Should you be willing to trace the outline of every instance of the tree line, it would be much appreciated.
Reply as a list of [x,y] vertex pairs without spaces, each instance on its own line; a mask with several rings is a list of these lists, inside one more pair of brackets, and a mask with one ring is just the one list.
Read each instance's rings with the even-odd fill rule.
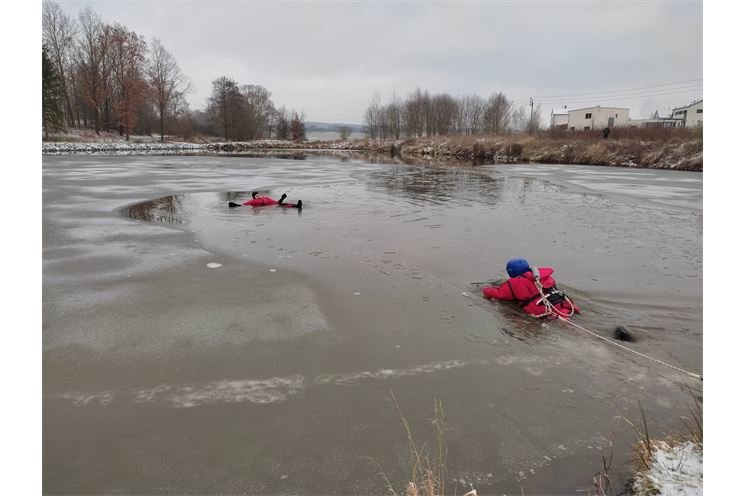
[[403,100],[394,94],[388,103],[382,103],[379,92],[373,96],[364,115],[364,122],[368,136],[373,139],[400,139],[404,138],[461,135],[496,135],[514,131],[523,131],[532,132],[540,128],[540,104],[535,108],[531,117],[525,107],[514,108],[513,103],[501,92],[495,93],[486,98],[476,95],[467,95],[454,97],[446,93],[432,95],[426,90],[417,89]]
[[202,120],[212,124],[224,139],[238,141],[259,139],[273,136],[279,139],[303,140],[305,136],[304,115],[294,110],[289,111],[284,107],[276,109],[270,97],[271,93],[261,85],[239,85],[234,79],[224,76],[212,81],[212,92]]
[[190,80],[181,70],[176,59],[157,38],[147,42],[142,36],[118,23],[106,24],[90,6],[82,9],[76,19],[66,14],[56,2],[45,0],[43,4],[42,29],[43,37],[42,62],[42,124],[45,132],[67,128],[90,129],[96,131],[118,132],[128,140],[131,134],[150,135],[157,131],[162,142],[169,133],[188,139],[196,132],[223,137],[227,140],[244,140],[277,137],[281,139],[305,139],[304,115],[294,110],[276,109],[268,89],[250,84],[241,85],[227,76],[218,77],[212,84],[213,88],[204,110],[191,111],[184,96],[193,89]]

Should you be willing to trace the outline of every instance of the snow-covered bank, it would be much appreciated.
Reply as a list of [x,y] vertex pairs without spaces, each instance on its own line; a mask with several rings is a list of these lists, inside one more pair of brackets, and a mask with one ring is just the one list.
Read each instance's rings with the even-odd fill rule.
[[638,472],[633,482],[634,495],[642,496],[650,495],[671,496],[694,496],[703,495],[703,449],[701,445],[690,441],[678,444],[660,441],[655,443],[650,460],[651,464],[649,469]]
[[420,138],[385,143],[377,146],[382,149],[393,149],[402,156],[417,156],[449,157],[465,160],[475,160],[491,163],[507,163],[526,162],[670,169],[699,171],[703,169],[703,138],[683,135],[669,139],[651,139],[627,138],[606,140],[585,135],[576,136],[571,134],[555,136],[546,134],[538,136],[468,136]]
[[298,142],[268,139],[244,142],[214,142],[198,143],[176,142],[134,142],[118,141],[42,142],[42,152],[47,154],[90,153],[132,154],[200,152],[209,153],[246,153],[275,150],[286,151],[341,151],[385,154],[407,158],[434,158],[446,160],[476,161],[480,163],[508,163],[525,162],[670,169],[701,171],[703,167],[703,139],[693,134],[676,136],[668,139],[641,139],[637,137],[604,140],[583,135],[547,136],[470,136],[415,138],[403,140],[382,140],[360,139],[341,141],[308,141]]
[[79,142],[50,141],[42,142],[42,154],[131,154],[199,152],[212,153],[248,153],[256,151],[341,151],[380,152],[391,153],[391,145],[367,140],[340,141],[328,142],[314,141],[300,142],[267,139],[245,142],[219,142],[199,143],[177,142],[138,142],[116,141],[112,140]]
[[172,143],[143,143],[121,142],[91,142],[87,143],[71,142],[42,142],[42,153],[51,155],[81,153],[100,153],[123,154],[142,154],[164,152],[175,152],[173,153],[192,151],[190,152],[207,151],[204,144],[180,142]]

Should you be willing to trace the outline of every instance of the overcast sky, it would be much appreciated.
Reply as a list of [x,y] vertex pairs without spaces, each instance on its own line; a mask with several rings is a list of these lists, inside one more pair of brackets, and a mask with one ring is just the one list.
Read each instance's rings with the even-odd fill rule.
[[378,90],[385,102],[394,92],[403,98],[418,87],[437,93],[488,95],[500,90],[519,105],[532,96],[543,106],[544,121],[552,108],[603,105],[631,108],[631,117],[646,117],[654,111],[680,106],[702,96],[703,60],[703,15],[701,2],[677,1],[648,2],[526,1],[515,2],[265,1],[204,2],[164,1],[66,2],[57,2],[73,17],[85,6],[91,6],[105,21],[121,23],[149,39],[159,38],[193,82],[194,90],[187,97],[193,109],[202,109],[211,90],[211,81],[225,74],[241,84],[261,84],[271,91],[274,104],[304,111],[308,121],[359,123],[372,95]]

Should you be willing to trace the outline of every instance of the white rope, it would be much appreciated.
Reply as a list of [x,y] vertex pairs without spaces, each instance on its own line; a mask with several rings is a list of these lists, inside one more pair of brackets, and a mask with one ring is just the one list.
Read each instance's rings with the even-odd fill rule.
[[546,307],[546,313],[536,317],[541,317],[549,315],[554,315],[564,322],[608,343],[624,350],[680,372],[684,373],[699,380],[703,381],[703,376],[683,369],[654,358],[632,349],[596,333],[584,328],[573,322],[569,318],[575,313],[575,308],[572,301],[566,295],[564,301],[568,302],[571,307],[571,311],[567,314],[563,313],[552,304],[547,298],[543,291],[542,285],[539,277],[536,273],[535,278],[535,283],[540,295],[540,300]]
[[624,350],[652,361],[675,370],[686,374],[694,378],[701,380],[703,380],[703,376],[683,369],[667,363],[639,352],[591,331],[582,327],[575,323],[563,317],[559,317],[562,321],[583,331],[597,338],[607,342]]
[[571,309],[569,313],[565,313],[558,310],[547,298],[543,291],[543,287],[540,281],[540,275],[536,269],[532,269],[534,276],[534,282],[539,292],[540,298],[537,304],[543,303],[546,310],[543,314],[534,316],[539,318],[550,315],[554,315],[565,318],[571,317],[575,312],[575,306],[568,296],[564,295],[564,300],[570,305]]
[[[543,303],[547,309],[545,314],[533,316],[538,318],[550,315],[554,315],[560,320],[589,334],[612,345],[631,353],[672,369],[702,381],[704,376],[680,368],[639,352],[580,326],[568,318],[575,313],[575,306],[569,297],[565,295],[565,300],[571,305],[571,311],[568,315],[561,312],[552,304],[547,299],[544,293],[539,278],[536,284],[541,297],[539,301]],[[470,294],[463,292],[462,295],[472,299]]]

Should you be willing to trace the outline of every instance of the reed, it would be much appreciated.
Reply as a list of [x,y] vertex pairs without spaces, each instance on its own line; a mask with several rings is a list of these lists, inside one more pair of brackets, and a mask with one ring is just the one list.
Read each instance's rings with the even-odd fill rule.
[[[429,419],[434,432],[434,447],[431,451],[426,442],[419,444],[415,441],[409,421],[403,413],[395,394],[391,391],[388,398],[393,408],[399,417],[406,437],[409,461],[406,487],[401,494],[407,496],[446,496],[447,453],[445,412],[441,400],[435,398],[433,406],[433,418]],[[380,475],[386,484],[387,492],[394,496],[399,496],[399,492],[394,488],[389,478],[376,461],[368,459],[378,467]],[[472,486],[471,491],[462,496],[477,496],[476,490]],[[453,488],[453,495],[457,489],[457,488]]]

